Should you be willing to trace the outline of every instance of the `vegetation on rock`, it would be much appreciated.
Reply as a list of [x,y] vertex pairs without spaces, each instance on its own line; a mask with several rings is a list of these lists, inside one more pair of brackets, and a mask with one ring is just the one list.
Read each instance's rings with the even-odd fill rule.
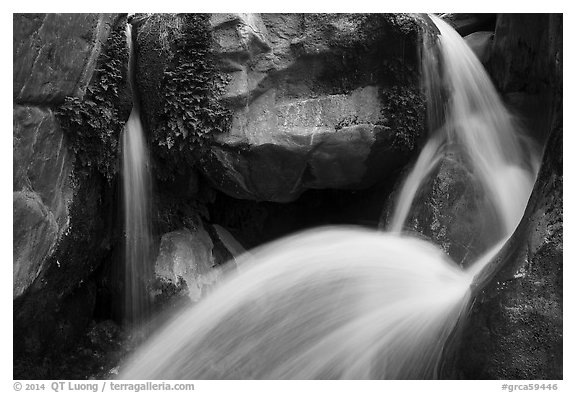
[[424,134],[424,122],[425,104],[422,93],[415,87],[401,86],[396,85],[388,89],[382,89],[381,94],[383,103],[382,114],[385,119],[382,124],[394,132],[392,141],[393,147],[398,150],[408,152],[414,149],[418,138]]
[[56,111],[57,117],[68,139],[69,145],[74,153],[77,160],[75,170],[76,175],[85,176],[93,169],[99,172],[110,181],[115,177],[118,172],[119,137],[131,109],[126,104],[127,70],[128,54],[124,28],[125,24],[123,18],[118,20],[110,34],[100,58],[92,80],[83,98],[73,97],[66,97],[65,101]]
[[[217,72],[211,49],[212,45],[208,14],[187,14],[182,16],[181,27],[174,35],[172,46],[172,58],[164,73],[161,85],[161,107],[156,126],[151,130],[151,149],[154,155],[159,156],[164,165],[162,168],[157,162],[157,176],[162,179],[171,178],[176,173],[182,172],[182,166],[194,166],[195,158],[214,133],[224,132],[228,129],[230,112],[217,101],[225,82]],[[162,14],[151,18],[165,18]]]

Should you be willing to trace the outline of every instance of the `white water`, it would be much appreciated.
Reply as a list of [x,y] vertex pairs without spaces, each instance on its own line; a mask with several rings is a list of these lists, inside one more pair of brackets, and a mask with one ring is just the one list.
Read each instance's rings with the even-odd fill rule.
[[[430,16],[441,33],[439,38],[444,75],[443,81],[450,93],[450,99],[447,104],[445,125],[428,142],[406,182],[400,195],[390,227],[391,231],[400,232],[407,217],[417,191],[423,180],[442,157],[444,150],[437,147],[443,143],[458,147],[461,153],[469,157],[473,172],[482,183],[490,198],[492,208],[500,219],[500,228],[492,228],[503,238],[508,236],[513,232],[523,213],[534,182],[537,170],[536,155],[531,144],[502,102],[481,63],[458,33],[446,23],[435,16]],[[432,58],[432,63],[425,64],[425,69],[438,69],[437,59]],[[427,71],[429,77],[439,73]],[[429,99],[438,95],[428,94]],[[429,82],[428,86],[436,85]]]
[[442,149],[444,142],[441,134],[437,134],[431,137],[422,150],[414,167],[407,177],[399,193],[394,212],[389,229],[389,232],[400,233],[408,215],[414,199],[421,185],[442,159],[443,155]]
[[[124,287],[125,295],[124,314],[126,320],[131,323],[137,323],[145,319],[149,308],[145,287],[146,282],[151,276],[151,267],[149,262],[150,240],[150,225],[149,208],[150,182],[148,170],[148,155],[142,127],[134,82],[131,80],[132,91],[134,99],[133,107],[128,120],[123,131],[122,140],[123,153],[122,158],[123,193],[124,203],[125,245],[125,268]],[[134,57],[132,45],[131,24],[126,25],[127,42],[130,49],[129,75],[132,79],[134,73]]]
[[372,378],[414,378],[433,377],[443,343],[453,327],[469,288],[469,277],[443,255],[435,246],[416,239],[409,239],[374,231],[355,228],[326,228],[321,230],[306,232],[262,247],[240,262],[242,273],[228,279],[217,291],[178,318],[146,346],[123,371],[122,378],[196,379],[247,378],[253,379]]
[[[468,306],[471,294],[470,286],[475,276],[494,256],[518,222],[531,189],[533,174],[530,170],[531,157],[525,153],[510,117],[500,102],[484,71],[458,35],[435,18],[441,33],[442,54],[446,69],[445,80],[451,91],[445,125],[427,145],[404,187],[394,221],[396,230],[386,233],[356,228],[325,228],[308,231],[261,247],[239,261],[238,273],[228,277],[210,296],[183,313],[139,350],[124,366],[121,377],[128,379],[377,379],[414,379],[436,378],[443,349],[456,323]],[[417,190],[442,157],[444,143],[459,144],[474,163],[474,170],[492,197],[493,204],[502,222],[502,240],[466,271],[462,270],[432,243],[399,235]]]

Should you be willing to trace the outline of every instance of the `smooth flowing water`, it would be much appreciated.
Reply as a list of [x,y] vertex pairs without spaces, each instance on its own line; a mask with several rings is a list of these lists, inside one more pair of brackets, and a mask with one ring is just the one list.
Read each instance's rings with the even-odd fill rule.
[[124,316],[127,322],[137,324],[147,317],[149,310],[149,302],[145,288],[147,280],[151,277],[150,254],[150,219],[149,215],[150,207],[150,176],[148,170],[149,160],[140,115],[139,107],[134,80],[134,54],[131,30],[131,24],[126,25],[127,44],[130,50],[129,67],[129,78],[134,102],[133,107],[122,134],[122,166],[125,237],[125,275],[124,279],[125,289]]
[[327,228],[299,234],[252,251],[252,255],[238,262],[242,272],[230,278],[216,291],[177,319],[140,351],[123,372],[122,378],[197,379],[299,379],[416,378],[433,377],[442,346],[457,319],[469,289],[469,277],[433,245],[421,241],[358,228]]
[[[428,79],[426,85],[428,89],[443,86],[447,89],[449,99],[445,106],[444,124],[435,133],[423,149],[412,172],[408,177],[401,191],[389,229],[394,232],[400,232],[405,222],[417,191],[423,181],[443,157],[445,150],[441,146],[449,145],[468,158],[475,176],[479,179],[488,195],[496,217],[500,219],[500,227],[492,229],[498,232],[500,238],[507,237],[513,232],[523,213],[534,182],[537,169],[537,156],[531,141],[523,135],[521,128],[503,104],[488,75],[480,62],[466,43],[455,30],[439,18],[431,15],[433,21],[441,33],[439,39],[443,76],[438,71],[438,59],[432,54],[424,59],[424,73]],[[441,99],[439,94],[428,93],[429,105],[435,108],[442,106],[434,101]],[[442,79],[429,81],[436,78]]]
[[[459,319],[469,304],[474,277],[494,256],[519,221],[531,189],[534,176],[531,153],[499,99],[483,68],[459,35],[437,18],[433,18],[441,33],[439,44],[444,72],[440,72],[433,52],[434,70],[424,74],[441,76],[442,80],[427,85],[444,84],[449,100],[441,129],[434,133],[404,185],[390,232],[381,232],[357,228],[320,228],[285,238],[251,251],[238,262],[238,272],[226,278],[216,290],[194,307],[185,311],[139,350],[124,366],[121,377],[129,379],[336,379],[421,379],[438,377],[438,366],[445,344]],[[463,270],[434,244],[402,235],[401,229],[417,191],[444,154],[445,144],[457,144],[473,163],[475,174],[484,186],[501,221],[501,240],[468,270]]]

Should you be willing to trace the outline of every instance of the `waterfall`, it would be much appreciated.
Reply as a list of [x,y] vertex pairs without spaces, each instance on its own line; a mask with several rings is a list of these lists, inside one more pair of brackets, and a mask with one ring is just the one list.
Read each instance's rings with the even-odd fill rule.
[[[238,272],[228,276],[214,292],[194,307],[184,311],[139,350],[123,367],[121,378],[134,379],[413,379],[436,378],[443,349],[456,324],[468,308],[472,294],[471,287],[477,273],[492,260],[520,220],[534,180],[535,166],[530,144],[521,134],[501,102],[483,68],[458,34],[436,17],[431,17],[440,31],[439,43],[444,73],[440,72],[435,52],[428,52],[431,69],[424,73],[425,77],[442,78],[425,83],[430,87],[445,85],[448,98],[445,115],[431,123],[439,124],[403,186],[389,232],[379,232],[367,229],[334,227],[315,229],[285,238],[252,250],[238,261]],[[497,231],[501,239],[467,270],[463,270],[434,244],[402,234],[401,230],[419,188],[446,152],[446,146],[456,147],[472,164],[474,174],[483,186],[500,221]],[[434,113],[442,104],[429,102]],[[438,97],[437,92],[428,92],[428,97]]]
[[[511,235],[522,216],[535,180],[538,165],[534,148],[530,140],[523,135],[522,131],[502,102],[481,63],[457,32],[438,17],[431,15],[432,20],[440,31],[439,41],[444,77],[438,73],[438,59],[431,53],[424,58],[424,71],[429,107],[436,108],[442,106],[435,101],[443,99],[439,95],[429,91],[443,85],[448,89],[448,99],[444,123],[428,141],[400,193],[389,229],[395,232],[401,231],[419,187],[447,150],[440,147],[447,144],[456,149],[471,163],[473,172],[482,184],[489,197],[491,208],[500,221],[500,228],[493,228],[501,238]],[[439,117],[436,112],[428,116]],[[439,124],[436,117],[432,123]]]
[[125,289],[124,316],[127,322],[136,324],[146,318],[149,308],[149,302],[146,290],[146,283],[151,276],[150,255],[150,219],[149,215],[150,207],[150,189],[149,160],[140,116],[139,105],[134,77],[135,59],[132,38],[132,26],[128,23],[126,27],[127,44],[129,49],[129,78],[133,99],[133,107],[122,134],[122,163],[123,199],[125,234],[125,247],[124,251],[125,271],[124,283]]

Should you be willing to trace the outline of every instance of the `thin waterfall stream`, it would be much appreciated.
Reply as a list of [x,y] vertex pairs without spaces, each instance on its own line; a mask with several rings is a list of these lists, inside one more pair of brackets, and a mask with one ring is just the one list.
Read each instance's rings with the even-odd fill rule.
[[[140,348],[125,364],[120,377],[127,379],[419,379],[436,378],[444,347],[458,321],[468,308],[472,297],[471,286],[476,275],[490,262],[513,231],[521,218],[535,179],[537,160],[533,148],[502,103],[482,65],[457,32],[437,17],[430,16],[440,32],[439,43],[443,72],[439,72],[437,55],[425,49],[425,67],[433,67],[423,75],[442,78],[433,82],[425,81],[428,86],[445,85],[448,97],[445,117],[426,145],[401,190],[389,231],[381,232],[353,227],[329,227],[307,231],[262,246],[239,258],[237,272],[228,276],[212,293],[196,305],[184,311]],[[488,209],[498,217],[498,241],[468,269],[464,270],[435,244],[401,233],[418,190],[445,153],[447,146],[466,157],[489,199]],[[129,153],[141,160],[146,156],[136,105],[125,131],[125,147],[125,174],[127,205],[127,254],[130,245],[145,249],[147,216],[138,216],[144,208],[135,205],[143,195],[145,162],[134,163]],[[134,263],[145,257],[133,250]],[[138,291],[136,280],[130,289]],[[135,215],[129,221],[128,210]]]
[[124,317],[128,323],[137,325],[148,317],[150,305],[145,286],[151,276],[150,253],[150,244],[151,240],[150,229],[150,188],[149,159],[140,114],[139,104],[134,76],[135,58],[132,37],[132,27],[129,22],[126,27],[127,44],[129,48],[129,77],[133,98],[133,107],[122,134],[122,162],[123,200],[125,235],[125,277],[124,281],[125,287]]

